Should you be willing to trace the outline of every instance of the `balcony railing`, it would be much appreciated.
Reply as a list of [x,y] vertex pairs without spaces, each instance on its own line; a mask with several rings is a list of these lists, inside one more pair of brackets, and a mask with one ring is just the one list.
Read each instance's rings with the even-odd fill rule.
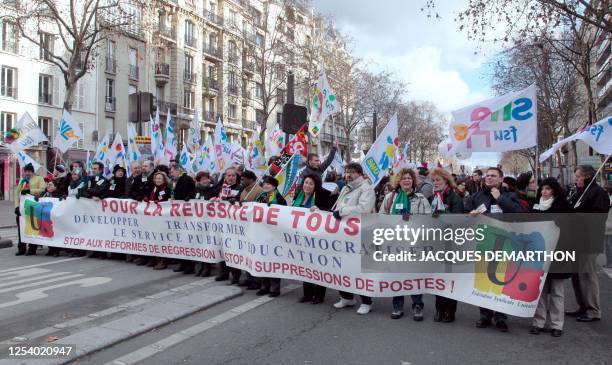
[[193,48],[197,48],[197,39],[193,36],[191,36],[185,35],[185,44],[190,47]]
[[256,43],[256,35],[252,32],[246,31],[248,30],[243,30],[243,38],[249,42],[254,43]]
[[229,93],[233,95],[238,95],[238,91],[239,87],[236,85],[229,85],[228,88]]
[[158,109],[160,113],[166,114],[169,109],[172,115],[176,115],[177,113],[177,105],[178,104],[159,99],[157,99],[156,101],[157,111]]
[[244,128],[252,130],[256,130],[256,126],[257,124],[256,122],[251,120],[243,119],[242,122],[243,129]]
[[213,45],[207,43],[203,43],[203,52],[214,57],[219,58],[217,59],[222,59],[222,55],[221,50],[217,47]]
[[180,114],[193,115],[195,114],[195,109],[193,108],[182,106],[180,106],[178,111],[179,111]]
[[18,44],[16,41],[7,39],[4,39],[2,42],[2,50],[8,52],[14,53],[18,53]]
[[195,83],[197,78],[197,73],[193,73],[188,71],[184,71],[184,81],[187,82],[191,83]]
[[107,57],[106,56],[106,60],[105,65],[106,63],[105,71],[109,73],[116,73],[116,63],[115,59]]
[[105,111],[110,112],[115,112],[116,110],[116,98],[114,97],[105,96]]
[[328,142],[333,142],[335,138],[336,139],[337,139],[339,144],[346,145],[348,144],[348,139],[345,137],[334,136],[330,133],[321,133],[321,137],[323,141]]
[[228,54],[228,62],[234,64],[234,65],[238,65],[239,58],[238,55]]
[[212,111],[204,111],[203,115],[203,119],[206,121],[216,122],[220,117],[220,114],[217,113]]
[[202,80],[203,89],[208,89],[219,90],[218,82],[216,79],[209,77],[204,76],[203,75]]
[[51,105],[53,101],[52,98],[52,94],[50,93],[39,93],[39,103],[43,104],[47,104]]
[[163,25],[159,25],[158,30],[160,34],[161,35],[167,38],[174,40],[176,39],[176,31],[174,27]]
[[0,89],[0,95],[6,97],[15,98],[16,100],[17,96],[17,87],[8,86],[2,85]]
[[170,74],[170,65],[166,63],[156,63],[155,74],[160,75],[164,75],[169,76]]
[[223,26],[224,21],[222,17],[208,10],[204,10],[203,13],[203,17],[210,22],[219,26]]
[[242,64],[243,70],[248,71],[252,73],[253,73],[255,69],[255,65],[254,62],[250,62],[250,61],[243,60]]
[[129,75],[130,79],[134,80],[138,80],[139,76],[139,69],[137,65],[129,65]]

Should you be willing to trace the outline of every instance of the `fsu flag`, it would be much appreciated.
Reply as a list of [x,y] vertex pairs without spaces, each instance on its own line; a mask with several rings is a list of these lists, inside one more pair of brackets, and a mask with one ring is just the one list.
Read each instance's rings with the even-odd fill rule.
[[308,152],[308,146],[305,135],[304,131],[306,124],[304,124],[296,133],[292,140],[286,144],[284,152],[287,154],[292,155],[298,153],[307,158]]

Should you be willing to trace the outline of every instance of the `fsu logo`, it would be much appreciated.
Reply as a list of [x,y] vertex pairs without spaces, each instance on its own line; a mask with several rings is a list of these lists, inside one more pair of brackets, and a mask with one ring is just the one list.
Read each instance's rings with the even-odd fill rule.
[[53,225],[51,218],[51,211],[53,207],[53,202],[38,202],[31,200],[27,200],[24,202],[25,228],[25,234],[29,236],[34,236],[50,238],[54,236]]

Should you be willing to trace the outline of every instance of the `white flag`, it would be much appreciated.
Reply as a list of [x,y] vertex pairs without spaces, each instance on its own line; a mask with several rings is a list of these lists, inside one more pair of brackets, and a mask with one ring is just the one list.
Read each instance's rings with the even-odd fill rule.
[[219,171],[223,172],[232,165],[233,162],[231,156],[231,146],[227,135],[223,126],[221,119],[219,117],[215,130],[213,144],[214,142],[216,160]]
[[94,161],[103,162],[108,159],[109,147],[109,135],[107,134],[99,144],[94,159]]
[[537,108],[536,87],[533,85],[525,89],[480,102],[453,112],[453,119],[449,126],[449,141],[444,154],[447,156],[462,152],[502,152],[523,149],[535,146],[537,138]]
[[83,138],[83,134],[78,124],[74,119],[70,113],[64,108],[60,122],[59,120],[58,128],[54,140],[54,147],[58,148],[63,154],[78,141]]
[[42,166],[35,160],[30,156],[23,151],[19,151],[16,153],[18,160],[19,164],[22,169],[28,164],[32,164],[33,168],[36,173]]
[[175,129],[174,122],[170,113],[170,109],[168,109],[166,128],[166,132],[164,146],[164,160],[168,163],[177,156],[177,142],[174,131]]
[[612,116],[609,116],[592,125],[586,127],[577,133],[554,144],[551,148],[540,155],[539,159],[540,163],[544,161],[554,154],[559,148],[568,143],[575,140],[580,140],[587,144],[600,154],[608,155],[612,154]]
[[396,153],[399,146],[397,114],[395,114],[387,124],[370,149],[361,164],[365,173],[369,178],[373,186],[377,185],[387,173],[389,168],[393,165]]
[[200,129],[199,114],[198,110],[196,110],[194,119],[191,122],[189,128],[187,140],[187,146],[189,150],[195,153],[199,147],[201,143],[201,134]]
[[179,158],[179,165],[184,169],[187,174],[192,174],[193,172],[193,163],[191,157],[190,157],[187,149],[186,144],[183,144]]
[[48,139],[38,125],[26,111],[18,121],[13,130],[7,131],[7,135],[4,138],[4,143],[6,143],[8,148],[14,153],[25,150],[27,148],[38,144],[42,142],[48,141]]
[[131,162],[135,162],[140,160],[141,156],[140,152],[137,145],[135,141],[137,134],[136,129],[134,123],[128,123],[128,160]]
[[245,164],[246,158],[245,159],[246,154],[246,150],[236,141],[234,141],[231,146],[231,153],[232,163],[238,165],[240,165]]
[[126,169],[127,164],[126,159],[126,155],[124,147],[122,138],[119,133],[116,133],[114,141],[112,146],[109,151],[108,156],[109,163],[108,167],[111,172],[115,165],[119,165]]
[[273,129],[268,133],[268,137],[266,140],[266,154],[268,157],[275,156],[279,155],[283,149],[285,145],[285,137],[284,133],[280,129],[278,122]]
[[[331,163],[325,171],[323,175],[324,176],[326,177],[328,173],[332,170],[334,170],[339,176],[343,176],[344,174],[344,166],[345,164],[341,155],[338,151],[334,154],[334,158]],[[324,162],[327,158],[327,155],[323,160]]]
[[253,171],[258,177],[262,175],[266,172],[268,167],[264,155],[261,141],[257,139],[256,134],[254,133],[250,144],[247,151],[245,164],[247,169]]
[[150,119],[151,135],[151,150],[155,163],[158,164],[163,158],[163,150],[164,152],[163,142],[161,132],[159,114],[159,108],[155,115],[155,119]]
[[323,124],[329,116],[341,111],[341,108],[334,93],[329,84],[323,67],[321,66],[318,80],[315,86],[314,94],[311,100],[310,107],[310,112],[309,131],[312,136],[315,137],[319,134],[323,127]]

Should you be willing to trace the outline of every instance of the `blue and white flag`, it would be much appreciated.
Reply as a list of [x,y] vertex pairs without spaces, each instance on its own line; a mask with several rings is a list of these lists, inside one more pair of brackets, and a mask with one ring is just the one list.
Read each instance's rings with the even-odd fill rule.
[[54,146],[63,153],[64,153],[76,143],[83,138],[83,133],[81,129],[70,113],[64,108],[62,116],[58,124],[58,128],[54,140]]
[[33,168],[36,173],[42,166],[35,160],[30,156],[23,151],[19,151],[16,153],[19,164],[22,169],[28,164],[32,164]]
[[170,113],[170,109],[168,109],[166,128],[166,132],[164,146],[164,160],[168,163],[177,156],[177,142],[174,131],[175,129],[174,122]]
[[393,165],[399,144],[397,114],[395,114],[380,134],[366,155],[362,163],[361,164],[365,173],[369,178],[373,186],[376,186],[388,172],[388,171]]
[[568,143],[575,140],[580,140],[592,147],[597,153],[608,155],[612,154],[612,116],[609,116],[592,125],[586,127],[577,133],[554,144],[551,148],[540,155],[539,159],[540,163],[544,161],[554,154],[559,148]]
[[191,174],[194,172],[193,169],[193,162],[191,158],[187,149],[186,144],[183,144],[181,152],[179,158],[179,165],[186,173]]

